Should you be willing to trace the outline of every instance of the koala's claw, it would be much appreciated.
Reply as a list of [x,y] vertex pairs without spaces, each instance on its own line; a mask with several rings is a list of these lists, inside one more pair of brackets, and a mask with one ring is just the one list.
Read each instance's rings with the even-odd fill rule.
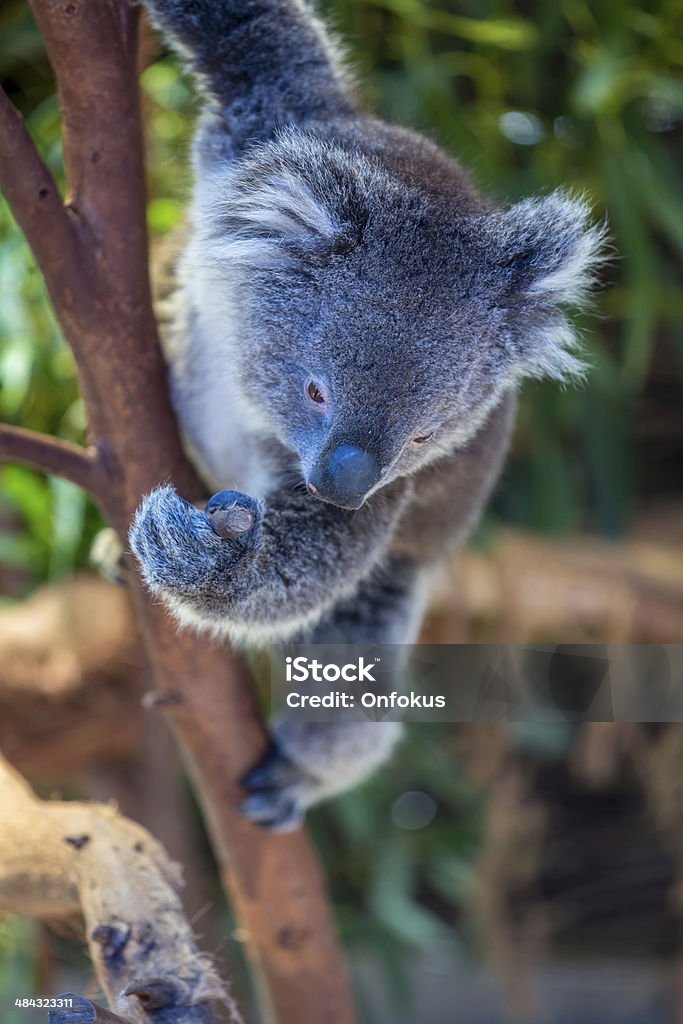
[[256,524],[258,512],[258,503],[250,497],[239,492],[231,491],[221,491],[211,497],[207,503],[204,511],[213,530],[218,536],[224,539],[240,539],[245,540]]
[[259,762],[251,770],[247,772],[241,780],[242,786],[248,790],[268,789],[274,786],[282,787],[296,780],[299,771],[293,763],[283,754],[275,743],[271,743],[267,752]]
[[241,783],[249,795],[238,808],[239,813],[263,827],[275,832],[285,832],[293,830],[302,823],[308,801],[304,798],[311,780],[306,780],[301,770],[273,744],[263,759],[242,778]]
[[261,827],[273,832],[282,833],[295,830],[302,824],[304,816],[304,809],[296,797],[287,796],[286,791],[274,790],[263,790],[249,796],[238,808],[239,813]]

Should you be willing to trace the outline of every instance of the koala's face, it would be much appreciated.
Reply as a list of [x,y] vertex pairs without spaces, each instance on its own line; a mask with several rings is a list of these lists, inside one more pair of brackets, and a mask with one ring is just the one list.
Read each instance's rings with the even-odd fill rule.
[[446,289],[429,275],[414,276],[406,288],[406,266],[385,266],[369,273],[376,259],[368,242],[354,252],[332,257],[313,274],[295,269],[275,280],[252,281],[247,293],[248,358],[240,361],[242,390],[257,399],[262,414],[281,441],[298,455],[303,476],[312,494],[347,508],[358,508],[371,492],[399,476],[410,474],[467,441],[499,396],[505,374],[487,359],[483,341],[492,324],[481,323],[475,298],[465,301],[453,302],[458,282],[450,280]]
[[522,203],[506,212],[484,210],[483,205],[458,204],[456,196],[436,199],[380,179],[376,167],[339,167],[326,150],[317,166],[262,168],[232,187],[222,228],[231,238],[231,258],[240,265],[235,292],[240,329],[237,371],[245,398],[284,445],[298,455],[302,476],[312,494],[345,508],[359,508],[371,493],[397,477],[410,474],[468,442],[505,391],[524,375],[575,373],[579,364],[568,351],[574,336],[557,303],[574,297],[600,239],[586,227],[586,207],[560,196]]

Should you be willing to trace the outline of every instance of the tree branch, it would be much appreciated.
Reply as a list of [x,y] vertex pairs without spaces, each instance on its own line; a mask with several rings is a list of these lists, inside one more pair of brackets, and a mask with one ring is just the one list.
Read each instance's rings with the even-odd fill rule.
[[17,462],[45,472],[63,477],[80,487],[97,500],[101,499],[103,484],[102,475],[98,461],[92,450],[86,449],[67,441],[37,432],[0,423],[0,462]]
[[[2,90],[0,90],[0,189],[32,249],[41,268],[53,268],[56,277],[61,266],[75,258],[78,239],[53,177],[41,158],[27,130],[22,117]],[[44,230],[49,221],[50,231]]]
[[0,906],[12,912],[44,919],[68,918],[83,914],[91,957],[99,980],[111,1005],[139,1024],[147,1024],[162,1007],[168,1024],[211,1024],[215,1019],[209,1000],[230,1002],[211,965],[198,951],[177,893],[181,882],[177,867],[170,861],[160,844],[143,828],[120,816],[114,808],[95,804],[38,800],[22,777],[0,757]]
[[[121,273],[130,280],[132,264],[139,273],[139,293],[142,297],[146,283],[146,202],[136,69],[138,5],[117,0],[30,0],[58,84],[63,120],[64,156],[69,189],[68,200],[100,250],[115,286]],[[83,82],[97,83],[97,89],[83,88]],[[120,188],[122,180],[128,183],[127,189]],[[108,116],[113,108],[118,116]]]

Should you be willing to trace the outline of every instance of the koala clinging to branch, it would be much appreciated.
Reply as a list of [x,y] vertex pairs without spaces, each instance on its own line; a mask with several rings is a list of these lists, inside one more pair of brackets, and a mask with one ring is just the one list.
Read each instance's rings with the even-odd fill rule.
[[[478,195],[458,163],[424,138],[360,113],[327,35],[302,0],[145,0],[154,21],[187,62],[206,98],[194,145],[195,182],[187,243],[176,267],[173,320],[164,332],[173,399],[189,451],[207,485],[224,490],[201,512],[165,486],[148,495],[138,512],[129,537],[146,582],[182,623],[248,645],[278,642],[411,644],[420,626],[426,577],[443,552],[465,541],[501,468],[513,419],[516,387],[527,376],[569,377],[579,372],[574,335],[562,307],[581,298],[596,265],[602,238],[582,202],[557,193],[500,210]],[[273,752],[247,777],[243,813],[270,828],[297,826],[310,803],[361,780],[390,752],[398,732],[396,724],[289,723],[275,726]]]

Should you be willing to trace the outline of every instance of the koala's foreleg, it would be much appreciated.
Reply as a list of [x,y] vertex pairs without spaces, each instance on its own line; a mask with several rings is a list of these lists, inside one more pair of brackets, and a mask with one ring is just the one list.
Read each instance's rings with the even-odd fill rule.
[[240,531],[220,537],[214,530],[207,515],[179,497],[171,487],[158,488],[142,502],[130,532],[130,542],[148,589],[161,597],[181,623],[230,637],[234,642],[266,643],[289,637],[314,624],[343,597],[352,593],[384,556],[411,491],[411,482],[403,479],[383,489],[358,511],[350,511],[321,502],[300,491],[282,491],[262,503],[242,494],[223,492],[225,502],[242,521]]
[[[401,724],[396,721],[353,722],[346,720],[324,722],[287,719],[272,724],[272,746],[266,758],[245,777],[244,786],[250,793],[240,809],[243,814],[271,830],[286,831],[298,826],[309,806],[361,782],[389,757],[401,734]],[[393,559],[383,564],[361,585],[352,599],[341,603],[314,628],[296,639],[305,644],[383,644],[382,661],[392,677],[392,687],[401,689],[401,679],[411,644],[415,641],[423,610],[423,589],[416,566],[403,560]]]
[[238,153],[245,143],[270,137],[278,126],[304,123],[337,115],[349,115],[353,109],[335,53],[323,29],[307,5],[298,0],[143,0],[154,22],[174,44],[213,101],[211,110],[228,135],[222,142]]

